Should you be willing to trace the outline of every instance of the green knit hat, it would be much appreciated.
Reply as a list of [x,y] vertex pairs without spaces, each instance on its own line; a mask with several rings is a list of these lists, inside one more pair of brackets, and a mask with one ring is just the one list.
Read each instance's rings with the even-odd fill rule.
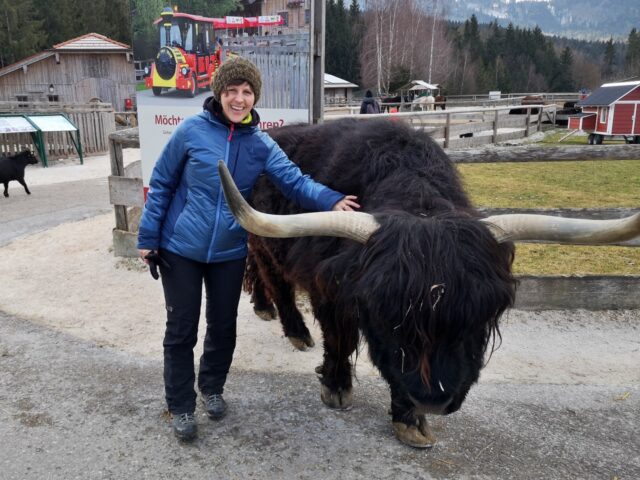
[[216,100],[220,101],[222,91],[233,82],[238,81],[247,81],[251,86],[255,96],[255,103],[257,103],[260,97],[261,88],[262,84],[260,72],[254,64],[247,60],[241,57],[235,57],[225,61],[216,71],[213,76],[211,84],[211,89]]

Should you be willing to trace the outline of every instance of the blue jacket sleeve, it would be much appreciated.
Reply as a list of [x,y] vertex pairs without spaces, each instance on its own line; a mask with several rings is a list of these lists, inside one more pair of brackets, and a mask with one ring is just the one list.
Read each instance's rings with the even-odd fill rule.
[[291,161],[277,143],[267,136],[267,144],[270,148],[265,170],[268,177],[288,199],[294,202],[304,209],[314,211],[329,211],[336,203],[346,196],[310,179],[311,177],[302,173],[298,166]]
[[160,242],[160,234],[167,210],[180,180],[187,151],[184,138],[185,124],[183,123],[174,133],[165,146],[154,168],[150,179],[146,202],[140,222],[138,238],[138,249],[158,249]]

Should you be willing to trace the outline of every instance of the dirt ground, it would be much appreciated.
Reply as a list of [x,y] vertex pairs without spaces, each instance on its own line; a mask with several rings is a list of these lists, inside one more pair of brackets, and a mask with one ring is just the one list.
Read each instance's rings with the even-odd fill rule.
[[[278,321],[266,322],[255,317],[247,295],[241,298],[238,322],[238,344],[228,387],[233,413],[220,427],[204,425],[200,443],[186,450],[175,450],[166,422],[159,420],[163,406],[160,375],[164,312],[160,281],[154,281],[139,260],[114,258],[111,248],[112,213],[62,224],[33,234],[20,235],[0,248],[0,388],[0,432],[17,440],[12,446],[0,446],[0,468],[11,466],[7,478],[42,478],[43,467],[57,465],[51,478],[171,478],[190,471],[194,478],[210,478],[213,463],[227,473],[220,478],[248,478],[253,475],[269,478],[429,478],[472,477],[531,478],[557,474],[577,478],[634,478],[640,471],[637,430],[640,413],[640,311],[508,311],[502,322],[502,341],[460,413],[434,422],[440,442],[431,456],[399,445],[388,432],[386,386],[363,352],[357,362],[356,406],[353,418],[321,408],[313,369],[321,360],[321,335],[306,306],[301,305],[317,345],[306,353],[295,350],[283,336]],[[62,162],[54,168],[27,171],[29,186],[103,178],[108,172],[108,158],[89,157],[85,166]],[[85,477],[80,464],[59,462],[79,450],[97,466]],[[95,417],[66,418],[74,398]],[[10,191],[14,202],[47,200],[28,197],[14,186]],[[77,378],[59,379],[56,366],[73,372]],[[21,455],[43,466],[10,463]],[[126,418],[139,422],[128,432]],[[228,458],[209,455],[219,448]],[[0,223],[11,215],[0,209]],[[502,463],[490,464],[497,453]],[[94,438],[99,432],[106,432],[103,440]],[[2,210],[13,204],[0,203]]]
[[[164,320],[163,296],[160,281],[154,281],[139,259],[119,259],[112,256],[110,243],[114,217],[108,214],[79,222],[64,224],[47,231],[20,239],[0,249],[0,269],[3,273],[3,285],[0,294],[0,310],[95,343],[150,358],[160,358]],[[529,313],[511,310],[503,320],[503,343],[484,372],[483,379],[494,381],[523,381],[537,383],[590,383],[623,384],[640,382],[640,354],[637,350],[640,324],[640,311],[608,312],[606,329],[591,311]],[[298,352],[283,338],[279,322],[264,322],[255,316],[248,298],[243,294],[239,310],[238,347],[234,362],[236,368],[256,371],[269,370],[308,373],[320,362],[321,350],[319,346],[307,352]],[[377,375],[363,354],[358,361],[358,374]],[[553,326],[554,335],[547,338],[535,336],[536,329],[543,324]],[[317,341],[321,335],[306,306],[301,305]],[[628,328],[634,328],[635,336],[628,336]],[[585,349],[593,354],[584,356]]]

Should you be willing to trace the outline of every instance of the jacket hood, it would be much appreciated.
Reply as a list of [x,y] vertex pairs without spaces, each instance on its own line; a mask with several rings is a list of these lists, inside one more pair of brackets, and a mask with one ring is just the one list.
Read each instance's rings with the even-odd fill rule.
[[[221,103],[211,96],[204,100],[203,109],[208,111],[223,124],[228,127],[232,124],[231,123],[224,114]],[[260,120],[260,118],[256,110],[252,108],[250,113],[252,118],[250,123],[245,124],[239,123],[235,123],[234,128],[240,128],[258,127]]]

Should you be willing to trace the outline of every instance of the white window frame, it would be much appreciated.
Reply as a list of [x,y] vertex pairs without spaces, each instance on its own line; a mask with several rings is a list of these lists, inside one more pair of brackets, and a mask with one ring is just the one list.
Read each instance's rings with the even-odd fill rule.
[[608,117],[608,113],[609,107],[602,107],[601,111],[600,112],[600,122],[598,123],[605,124],[607,121]]

